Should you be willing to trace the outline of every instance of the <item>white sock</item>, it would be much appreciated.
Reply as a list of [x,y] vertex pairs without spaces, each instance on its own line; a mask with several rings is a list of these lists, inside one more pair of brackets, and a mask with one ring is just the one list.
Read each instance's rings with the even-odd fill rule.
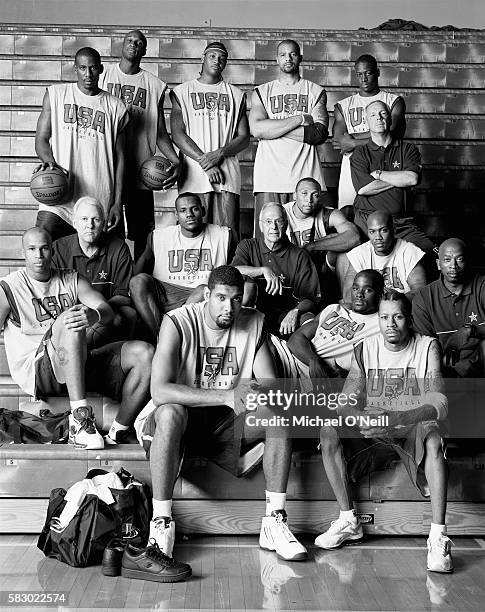
[[273,511],[277,510],[281,510],[285,508],[286,498],[286,493],[272,492],[265,490],[266,500],[266,516],[270,516]]
[[114,420],[109,430],[108,436],[109,435],[114,441],[116,438],[116,433],[119,431],[125,431],[130,427],[123,425],[119,424],[116,420]]
[[172,499],[168,500],[160,500],[152,499],[153,511],[153,519],[160,517],[167,517],[172,518]]
[[348,521],[355,522],[357,522],[357,518],[355,514],[355,510],[351,509],[346,511],[340,510],[339,518],[344,519]]
[[84,398],[84,399],[72,401],[70,401],[71,412],[80,407],[84,407],[88,406],[88,402],[86,398]]
[[430,533],[429,535],[431,539],[437,538],[441,535],[446,535],[447,531],[446,525],[442,524],[444,525],[436,524],[431,522],[430,529]]

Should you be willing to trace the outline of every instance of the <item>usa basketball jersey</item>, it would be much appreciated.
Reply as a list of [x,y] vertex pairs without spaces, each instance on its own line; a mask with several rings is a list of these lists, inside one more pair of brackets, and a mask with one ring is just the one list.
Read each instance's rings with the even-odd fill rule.
[[[365,109],[371,103],[377,101],[383,101],[391,110],[399,97],[398,95],[381,90],[375,95],[367,97],[361,95],[357,93],[338,102],[336,106],[340,111],[345,121],[347,132],[350,134],[363,133],[368,132],[368,128],[365,117]],[[352,183],[350,169],[350,161],[351,153],[344,153],[342,159],[339,187],[339,208],[353,204],[356,194]]]
[[321,239],[327,235],[329,218],[334,208],[326,207],[318,211],[317,215],[304,218],[299,218],[294,214],[295,201],[284,204],[283,206],[287,213],[288,221],[287,235],[291,242],[297,246],[303,247],[310,242]]
[[100,201],[107,215],[114,198],[115,172],[115,147],[117,136],[124,128],[128,119],[125,105],[117,98],[102,90],[95,96],[89,96],[80,91],[76,83],[51,85],[47,88],[51,107],[51,147],[56,162],[69,171],[69,188],[67,200],[55,206],[39,205],[39,210],[47,211],[58,215],[65,221],[72,225],[72,209],[75,202],[82,196],[92,196]]
[[[213,151],[225,145],[234,138],[241,114],[245,108],[245,94],[238,88],[222,80],[216,84],[204,84],[195,79],[176,86],[173,91],[180,105],[187,134],[203,152]],[[206,193],[214,191],[226,191],[240,195],[241,181],[239,163],[236,156],[226,157],[220,165],[225,180],[224,184],[214,184],[210,182],[205,172],[196,161],[185,155],[185,166],[182,181],[179,187],[179,192]]]
[[412,243],[397,238],[396,244],[393,250],[390,254],[382,256],[376,254],[370,242],[370,241],[356,247],[347,253],[347,256],[356,273],[368,269],[373,269],[379,271],[383,276],[386,289],[394,289],[400,292],[405,293],[411,291],[407,279],[410,273],[425,254],[421,249]]
[[220,389],[234,389],[241,379],[249,379],[253,377],[253,362],[262,340],[264,315],[255,309],[243,308],[229,329],[211,329],[205,322],[205,311],[207,301],[185,305],[168,313],[179,331],[182,340],[181,353],[184,357],[180,364],[176,382],[195,388]]
[[44,335],[50,328],[57,317],[63,312],[78,302],[77,296],[78,278],[77,272],[70,270],[52,270],[50,279],[45,282],[37,281],[27,275],[25,267],[6,276],[0,282],[8,301],[10,308],[10,312],[5,322],[4,332],[5,348],[11,376],[18,386],[31,396],[35,395],[35,355]]
[[[258,144],[254,166],[254,192],[292,193],[298,181],[304,177],[311,177],[317,180],[324,190],[325,185],[317,146],[283,137],[272,139],[261,139]],[[283,84],[278,79],[261,85],[255,88],[269,119],[283,119],[294,115],[311,114],[316,112],[316,107],[322,96],[326,97],[325,91],[321,86],[306,79],[300,79],[296,84]],[[322,122],[322,117],[314,116],[314,122]]]
[[227,264],[227,260],[230,240],[230,228],[211,224],[207,224],[201,234],[193,238],[183,236],[180,225],[157,228],[153,231],[153,244],[152,248],[155,260],[153,274],[157,280],[188,288],[194,288],[199,285],[207,283],[211,271],[216,267]]
[[128,110],[130,119],[126,131],[126,137],[129,145],[126,149],[126,155],[125,176],[130,186],[139,189],[148,189],[141,180],[139,174],[141,164],[148,158],[155,155],[158,130],[159,102],[167,87],[166,83],[142,68],[137,74],[126,74],[122,72],[118,64],[105,64],[105,68],[100,78],[99,86],[123,101]]
[[414,334],[409,343],[404,349],[395,352],[387,349],[384,344],[384,338],[381,333],[373,337],[364,339],[362,343],[355,348],[355,354],[356,360],[366,379],[366,409],[380,409],[388,411],[406,411],[422,405],[425,392],[424,384],[427,371],[429,345],[434,341],[432,337]]

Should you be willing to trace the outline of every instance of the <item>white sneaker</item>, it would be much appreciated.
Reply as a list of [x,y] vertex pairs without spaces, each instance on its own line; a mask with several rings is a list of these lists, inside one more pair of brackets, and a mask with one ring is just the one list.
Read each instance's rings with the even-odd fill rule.
[[324,549],[332,549],[337,548],[344,544],[347,541],[357,541],[363,539],[363,532],[362,527],[357,518],[355,521],[350,521],[344,518],[339,518],[332,522],[330,528],[315,539],[315,545]]
[[427,557],[427,570],[429,571],[443,573],[449,573],[453,572],[453,564],[451,551],[452,542],[446,535],[442,534],[437,537],[431,538],[430,536],[427,541],[428,552]]
[[103,438],[96,428],[93,412],[90,406],[75,408],[69,415],[69,438],[68,443],[82,449],[93,450],[104,448],[104,442]]
[[277,555],[286,560],[293,561],[303,560],[307,558],[307,550],[296,538],[290,530],[287,524],[287,516],[285,510],[277,510],[272,512],[271,516],[265,516],[262,520],[259,542],[260,547],[266,550],[275,551]]
[[153,538],[156,542],[161,550],[169,557],[172,557],[175,538],[175,524],[174,520],[168,517],[155,517],[150,522],[149,541]]

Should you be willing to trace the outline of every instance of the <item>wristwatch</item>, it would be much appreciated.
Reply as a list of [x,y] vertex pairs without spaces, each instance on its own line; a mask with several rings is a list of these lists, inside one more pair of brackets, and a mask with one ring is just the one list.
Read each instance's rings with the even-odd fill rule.
[[375,175],[376,173],[376,179],[379,180],[380,180],[380,178],[382,171],[383,170],[380,169],[376,170]]

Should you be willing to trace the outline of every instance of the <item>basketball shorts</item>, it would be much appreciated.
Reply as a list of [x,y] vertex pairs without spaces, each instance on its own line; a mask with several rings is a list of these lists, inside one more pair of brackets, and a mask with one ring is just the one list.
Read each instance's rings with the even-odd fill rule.
[[52,212],[46,211],[38,211],[36,221],[36,226],[49,232],[53,242],[58,239],[70,235],[75,234],[76,230],[60,216]]
[[[88,351],[85,369],[85,385],[87,391],[95,392],[117,401],[121,400],[125,375],[121,366],[121,350],[124,343],[120,341],[106,345],[100,348]],[[40,399],[50,396],[64,396],[68,395],[64,377],[59,363],[59,359],[52,342],[51,328],[45,334],[37,350],[35,361],[35,396]]]
[[162,313],[168,312],[185,304],[187,300],[195,288],[188,288],[179,286],[169,283],[160,281],[157,279],[153,278],[155,291],[155,298],[157,306]]
[[226,191],[214,192],[200,193],[198,194],[207,212],[206,221],[213,224],[232,228],[239,237],[240,213],[240,195]]

